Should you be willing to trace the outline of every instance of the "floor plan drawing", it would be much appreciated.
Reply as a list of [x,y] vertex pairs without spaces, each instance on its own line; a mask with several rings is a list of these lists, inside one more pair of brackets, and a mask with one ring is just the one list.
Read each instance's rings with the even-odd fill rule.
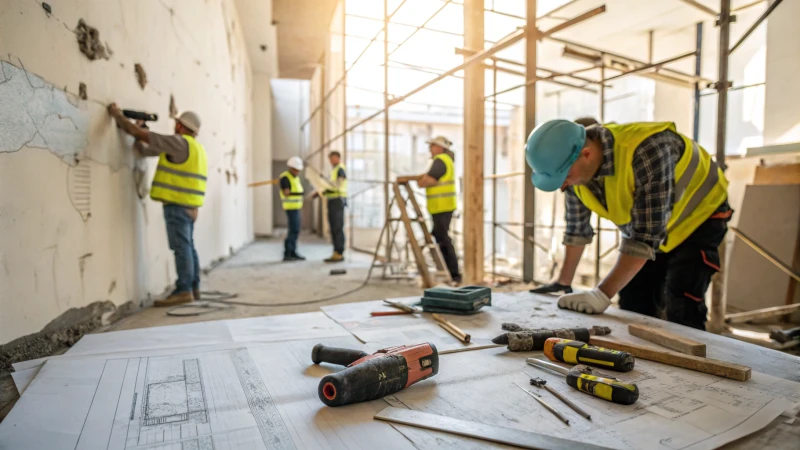
[[[191,355],[177,355],[107,360],[75,450],[88,449],[122,450],[127,449],[170,450],[222,450],[230,448],[273,449],[294,449],[294,445],[280,414],[247,349],[239,348]],[[108,428],[111,410],[108,398],[116,398],[110,430],[106,432],[99,432],[101,428]]]

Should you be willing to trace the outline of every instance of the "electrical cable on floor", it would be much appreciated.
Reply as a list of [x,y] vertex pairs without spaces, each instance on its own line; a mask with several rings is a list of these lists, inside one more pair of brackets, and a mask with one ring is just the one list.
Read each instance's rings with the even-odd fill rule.
[[[166,310],[166,315],[170,316],[181,317],[198,316],[232,308],[236,306],[265,307],[275,307],[298,306],[308,305],[330,301],[356,292],[365,287],[371,277],[369,273],[367,277],[358,287],[332,296],[307,301],[288,303],[278,303],[268,304],[233,301],[229,299],[237,298],[239,294],[233,293],[226,293],[218,291],[202,291],[201,298],[206,300],[195,301],[185,304],[173,306]],[[182,309],[191,309],[193,310],[183,312]]]

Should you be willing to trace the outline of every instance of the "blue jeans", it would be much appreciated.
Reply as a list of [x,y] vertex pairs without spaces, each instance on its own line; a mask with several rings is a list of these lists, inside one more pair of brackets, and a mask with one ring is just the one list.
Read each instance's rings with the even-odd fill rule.
[[288,232],[284,243],[285,247],[285,256],[293,256],[296,254],[297,244],[297,240],[300,232],[301,222],[300,210],[285,210],[288,221]]
[[171,204],[164,204],[163,208],[167,231],[167,235],[170,248],[174,253],[177,276],[176,287],[174,293],[189,292],[199,288],[200,278],[200,269],[198,256],[193,241],[194,220],[189,214],[185,207]]

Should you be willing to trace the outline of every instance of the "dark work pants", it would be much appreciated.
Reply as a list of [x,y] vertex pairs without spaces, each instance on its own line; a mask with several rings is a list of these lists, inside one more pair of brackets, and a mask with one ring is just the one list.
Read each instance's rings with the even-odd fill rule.
[[285,210],[288,222],[288,232],[284,243],[285,249],[285,256],[293,256],[296,254],[297,244],[297,240],[299,235],[301,224],[301,210]]
[[620,298],[619,303],[620,308],[696,328],[704,331],[707,314],[707,308],[705,304],[705,294],[713,275],[720,270],[720,261],[718,248],[727,231],[727,219],[708,219],[680,245],[668,253],[657,253],[655,261],[648,261],[635,277],[619,293]]
[[193,241],[194,220],[185,207],[172,204],[164,204],[163,208],[169,246],[174,255],[177,274],[176,287],[174,293],[189,292],[199,288],[200,278],[200,269],[198,256]]
[[344,255],[345,245],[344,220],[344,211],[346,204],[346,200],[341,198],[331,198],[327,200],[327,214],[330,231],[332,237],[334,252]]
[[432,234],[438,244],[448,270],[454,280],[460,279],[460,275],[458,267],[458,261],[456,252],[449,234],[449,226],[454,212],[446,212],[444,213],[432,214],[433,226]]

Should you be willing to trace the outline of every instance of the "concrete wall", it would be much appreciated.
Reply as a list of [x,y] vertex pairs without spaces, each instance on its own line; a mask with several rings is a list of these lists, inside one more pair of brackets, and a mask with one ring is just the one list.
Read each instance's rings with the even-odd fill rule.
[[797,103],[800,98],[800,84],[797,80],[797,75],[800,71],[800,30],[797,25],[797,19],[800,15],[800,1],[788,1],[781,3],[769,17],[767,24],[766,77],[764,144],[784,143],[800,141],[800,108]]
[[[253,131],[253,155],[251,171],[253,181],[264,181],[272,178],[272,146],[273,124],[273,98],[270,86],[270,79],[268,75],[256,73],[254,77],[253,94],[253,107],[255,119]],[[258,235],[271,235],[273,230],[273,204],[272,187],[268,185],[252,188],[253,202],[254,231]]]
[[[253,206],[247,184],[251,161],[252,77],[234,0],[193,1],[190,9],[175,0],[139,2],[64,1],[54,2],[51,16],[35,1],[0,2],[0,188],[0,343],[35,332],[70,309],[107,300],[118,306],[129,302],[134,305],[163,293],[175,279],[173,256],[168,247],[160,204],[146,198],[156,161],[137,158],[131,147],[132,140],[118,131],[104,108],[113,100],[124,107],[158,112],[160,118],[150,129],[170,135],[169,102],[173,96],[178,110],[195,110],[204,122],[198,139],[208,149],[209,167],[207,197],[196,224],[195,241],[203,267],[245,245],[253,236]],[[80,19],[97,28],[109,55],[93,61],[80,52],[74,31]],[[138,62],[145,70],[148,84],[141,88],[133,69]],[[86,100],[77,97],[81,82],[86,84]]]

